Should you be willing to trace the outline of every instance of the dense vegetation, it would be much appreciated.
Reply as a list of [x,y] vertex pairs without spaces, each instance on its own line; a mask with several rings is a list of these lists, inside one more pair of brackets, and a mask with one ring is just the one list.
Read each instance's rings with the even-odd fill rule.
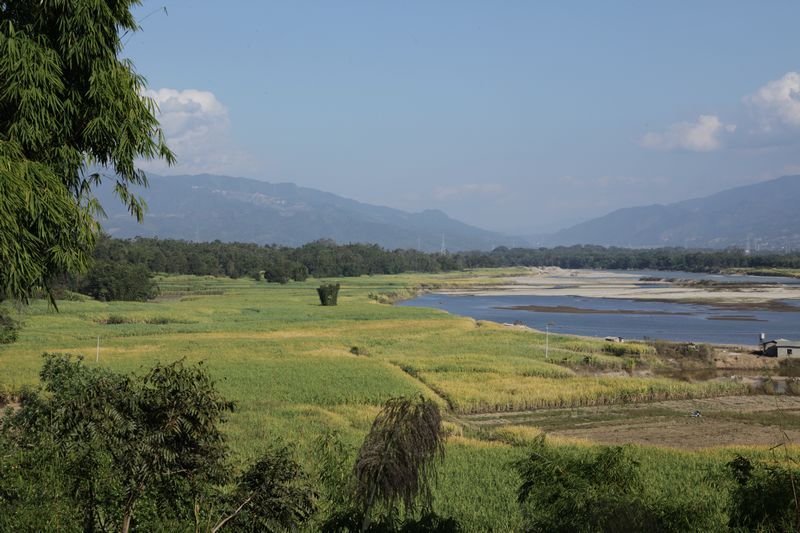
[[[263,449],[253,463],[236,466],[222,426],[236,405],[223,397],[203,364],[189,365],[182,360],[154,367],[142,375],[120,373],[84,364],[81,358],[46,353],[39,386],[19,394],[19,406],[0,415],[0,527],[9,531],[187,531],[214,533],[220,531],[451,532],[480,530],[470,522],[434,513],[433,479],[445,455],[446,432],[437,402],[422,395],[389,399],[376,417],[351,465],[352,452],[337,432],[325,432],[316,440],[310,464],[303,466],[290,446],[272,441],[257,443]],[[709,465],[700,482],[679,492],[643,466],[642,461],[669,468],[668,457],[652,458],[632,447],[576,447],[551,445],[542,433],[525,444],[525,454],[512,463],[518,477],[512,480],[524,530],[564,532],[680,531],[797,531],[800,505],[794,489],[798,471],[787,451],[783,462],[738,455],[728,462]]]
[[[338,526],[326,527],[324,523],[339,524],[344,516],[362,525],[361,530],[394,530],[396,500],[403,500],[408,526],[420,497],[429,511],[433,462],[444,457],[443,435],[437,403],[422,397],[392,399],[379,414],[360,451],[354,475],[341,470],[346,457],[333,457],[335,468],[323,471],[327,477],[338,473],[337,497],[318,512],[319,495],[314,486],[330,486],[331,477],[313,481],[286,446],[267,446],[259,457],[238,472],[230,462],[230,449],[220,428],[235,405],[223,398],[203,365],[187,365],[181,360],[168,365],[157,365],[142,376],[120,374],[107,369],[86,367],[81,358],[46,353],[39,389],[30,389],[20,396],[20,407],[0,416],[0,529],[10,531],[154,531],[283,531],[316,522],[328,530],[341,530]],[[319,453],[323,461],[332,441],[328,440]],[[368,528],[374,517],[379,528]]]
[[303,281],[309,276],[319,278],[414,272],[442,272],[476,268],[525,266],[529,267],[556,266],[564,268],[680,270],[705,272],[733,268],[759,269],[768,268],[800,268],[800,253],[768,253],[746,254],[740,250],[710,251],[679,249],[633,249],[580,246],[534,249],[501,247],[489,252],[465,252],[449,254],[432,254],[411,250],[386,250],[376,245],[362,244],[339,245],[331,241],[318,241],[295,248],[239,243],[195,243],[184,241],[143,238],[124,240],[103,237],[95,249],[95,261],[103,268],[110,263],[140,265],[155,273],[163,273],[238,277],[251,276],[273,282]]

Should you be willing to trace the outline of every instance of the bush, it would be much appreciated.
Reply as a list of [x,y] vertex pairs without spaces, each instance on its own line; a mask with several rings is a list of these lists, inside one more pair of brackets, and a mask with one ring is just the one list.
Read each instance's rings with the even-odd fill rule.
[[104,322],[105,324],[114,325],[133,323],[133,320],[124,316],[120,315],[109,315]]
[[651,343],[655,350],[657,355],[662,357],[678,359],[683,358],[692,358],[707,361],[713,357],[714,353],[714,348],[707,344],[683,343],[656,340]]
[[794,488],[797,482],[797,473],[781,466],[753,462],[742,456],[738,456],[727,465],[736,483],[731,495],[730,527],[736,529],[741,528],[752,531],[776,532],[781,531],[796,531],[800,525],[796,523],[798,503],[794,493]]
[[14,342],[17,340],[20,327],[20,323],[12,318],[5,309],[0,309],[0,344],[9,344]]
[[645,344],[637,343],[629,343],[605,343],[603,346],[603,352],[613,355],[620,356],[637,356],[653,354],[655,351],[652,347]]
[[529,457],[514,463],[522,482],[518,490],[518,500],[521,505],[527,531],[573,532],[664,531],[704,531],[714,528],[714,514],[708,502],[648,497],[640,470],[640,464],[629,447],[604,447],[597,449],[570,450],[551,446],[545,443],[545,435],[534,439]]
[[[419,518],[409,517],[403,520],[397,520],[390,516],[382,516],[377,520],[370,524],[366,530],[369,533],[458,533],[463,531],[458,521],[451,517],[443,517],[431,512],[422,514]],[[321,525],[321,531],[328,533],[344,533],[362,531],[363,513],[357,510],[348,510],[333,515]]]
[[300,465],[294,459],[288,448],[280,447],[269,450],[256,461],[239,479],[238,498],[234,498],[234,504],[239,501],[246,502],[232,522],[233,530],[251,532],[268,531],[293,530],[309,519],[315,510],[316,495]]
[[146,266],[109,262],[96,262],[91,268],[85,277],[72,281],[77,291],[102,301],[145,301],[158,296],[158,287],[152,279],[152,275]]
[[338,294],[340,287],[340,283],[335,284],[321,285],[317,290],[320,299],[321,305],[326,306],[337,306]]
[[774,395],[776,392],[776,382],[769,375],[763,379],[763,381],[761,385],[763,393],[769,395]]
[[530,456],[516,463],[516,468],[522,480],[518,493],[518,501],[522,504],[526,525],[530,530],[571,532],[618,531],[643,530],[643,505],[639,498],[641,487],[638,469],[639,465],[624,447],[605,448],[593,456],[583,459],[562,454],[547,444],[543,435],[535,441]]

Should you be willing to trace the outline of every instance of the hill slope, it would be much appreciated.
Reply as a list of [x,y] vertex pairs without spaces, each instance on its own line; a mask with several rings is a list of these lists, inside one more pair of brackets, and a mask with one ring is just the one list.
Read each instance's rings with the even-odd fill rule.
[[276,184],[250,179],[208,175],[162,177],[150,175],[150,188],[138,191],[149,205],[144,224],[137,224],[111,193],[110,187],[99,188],[98,195],[109,218],[101,222],[106,232],[116,237],[152,236],[199,241],[234,241],[289,245],[294,246],[320,239],[332,239],[340,243],[356,242],[376,243],[388,248],[420,248],[426,251],[440,250],[443,233],[449,250],[489,249],[513,241],[510,237],[473,227],[450,218],[442,211],[432,210],[415,213],[366,204],[328,193],[287,183]]
[[654,205],[621,209],[604,216],[571,227],[551,235],[545,242],[550,245],[593,244],[638,247],[672,246],[722,248],[733,246],[745,247],[749,239],[753,248],[757,245],[762,249],[800,248],[800,176],[786,176],[780,178],[727,190],[705,197],[664,205]]

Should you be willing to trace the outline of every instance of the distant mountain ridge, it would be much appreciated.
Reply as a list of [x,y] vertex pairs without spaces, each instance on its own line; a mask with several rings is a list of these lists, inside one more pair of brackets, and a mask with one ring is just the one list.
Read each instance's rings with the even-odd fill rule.
[[734,246],[745,248],[749,242],[752,249],[800,249],[800,176],[794,175],[725,190],[712,195],[665,205],[660,204],[620,209],[601,217],[590,220],[560,231],[544,239],[544,244],[552,245],[595,244],[609,246],[636,247],[653,247],[676,246],[691,248],[724,248]]
[[425,251],[438,251],[441,247],[443,234],[447,250],[487,250],[514,242],[514,238],[475,227],[455,220],[438,210],[430,210],[414,213],[363,203],[325,192],[288,183],[272,183],[250,179],[205,174],[190,176],[161,176],[149,175],[150,187],[136,191],[146,200],[148,210],[143,224],[138,224],[113,195],[110,187],[100,187],[96,193],[109,218],[100,222],[106,232],[115,237],[130,237],[139,236],[204,241],[220,240],[296,246],[319,239],[331,239],[339,243],[375,243],[388,248],[419,248]]

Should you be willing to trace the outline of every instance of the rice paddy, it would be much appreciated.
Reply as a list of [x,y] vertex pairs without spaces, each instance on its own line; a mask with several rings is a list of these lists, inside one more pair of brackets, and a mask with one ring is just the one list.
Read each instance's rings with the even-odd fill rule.
[[[436,275],[367,276],[341,279],[342,285],[338,307],[320,307],[315,290],[321,280],[279,285],[244,279],[178,276],[158,278],[162,296],[150,303],[102,302],[80,299],[58,302],[58,313],[40,300],[18,311],[24,325],[17,344],[0,346],[0,391],[17,391],[36,382],[43,352],[65,352],[83,355],[87,364],[138,372],[155,363],[181,359],[204,362],[226,396],[238,404],[225,429],[239,458],[249,459],[275,440],[292,443],[300,457],[309,462],[313,440],[325,431],[338,431],[349,445],[358,445],[380,406],[387,398],[419,392],[437,401],[447,411],[452,432],[436,498],[437,511],[458,517],[471,530],[515,530],[522,522],[514,497],[518,479],[507,464],[524,453],[524,445],[539,430],[512,423],[494,436],[459,425],[459,417],[476,414],[501,413],[537,408],[595,406],[744,394],[749,390],[738,382],[687,382],[651,377],[596,376],[585,370],[657,363],[648,346],[633,347],[624,356],[610,355],[606,342],[551,334],[549,356],[546,360],[543,333],[455,316],[429,309],[382,304],[414,293],[419,287],[492,285],[503,283],[502,276],[520,272],[487,270]],[[686,455],[675,451],[646,451],[641,453],[671,463],[683,461]],[[678,483],[692,486],[706,470],[688,469]],[[730,452],[712,452],[691,460],[704,465],[717,463],[716,455],[729,456]],[[667,467],[662,474],[675,477]]]

